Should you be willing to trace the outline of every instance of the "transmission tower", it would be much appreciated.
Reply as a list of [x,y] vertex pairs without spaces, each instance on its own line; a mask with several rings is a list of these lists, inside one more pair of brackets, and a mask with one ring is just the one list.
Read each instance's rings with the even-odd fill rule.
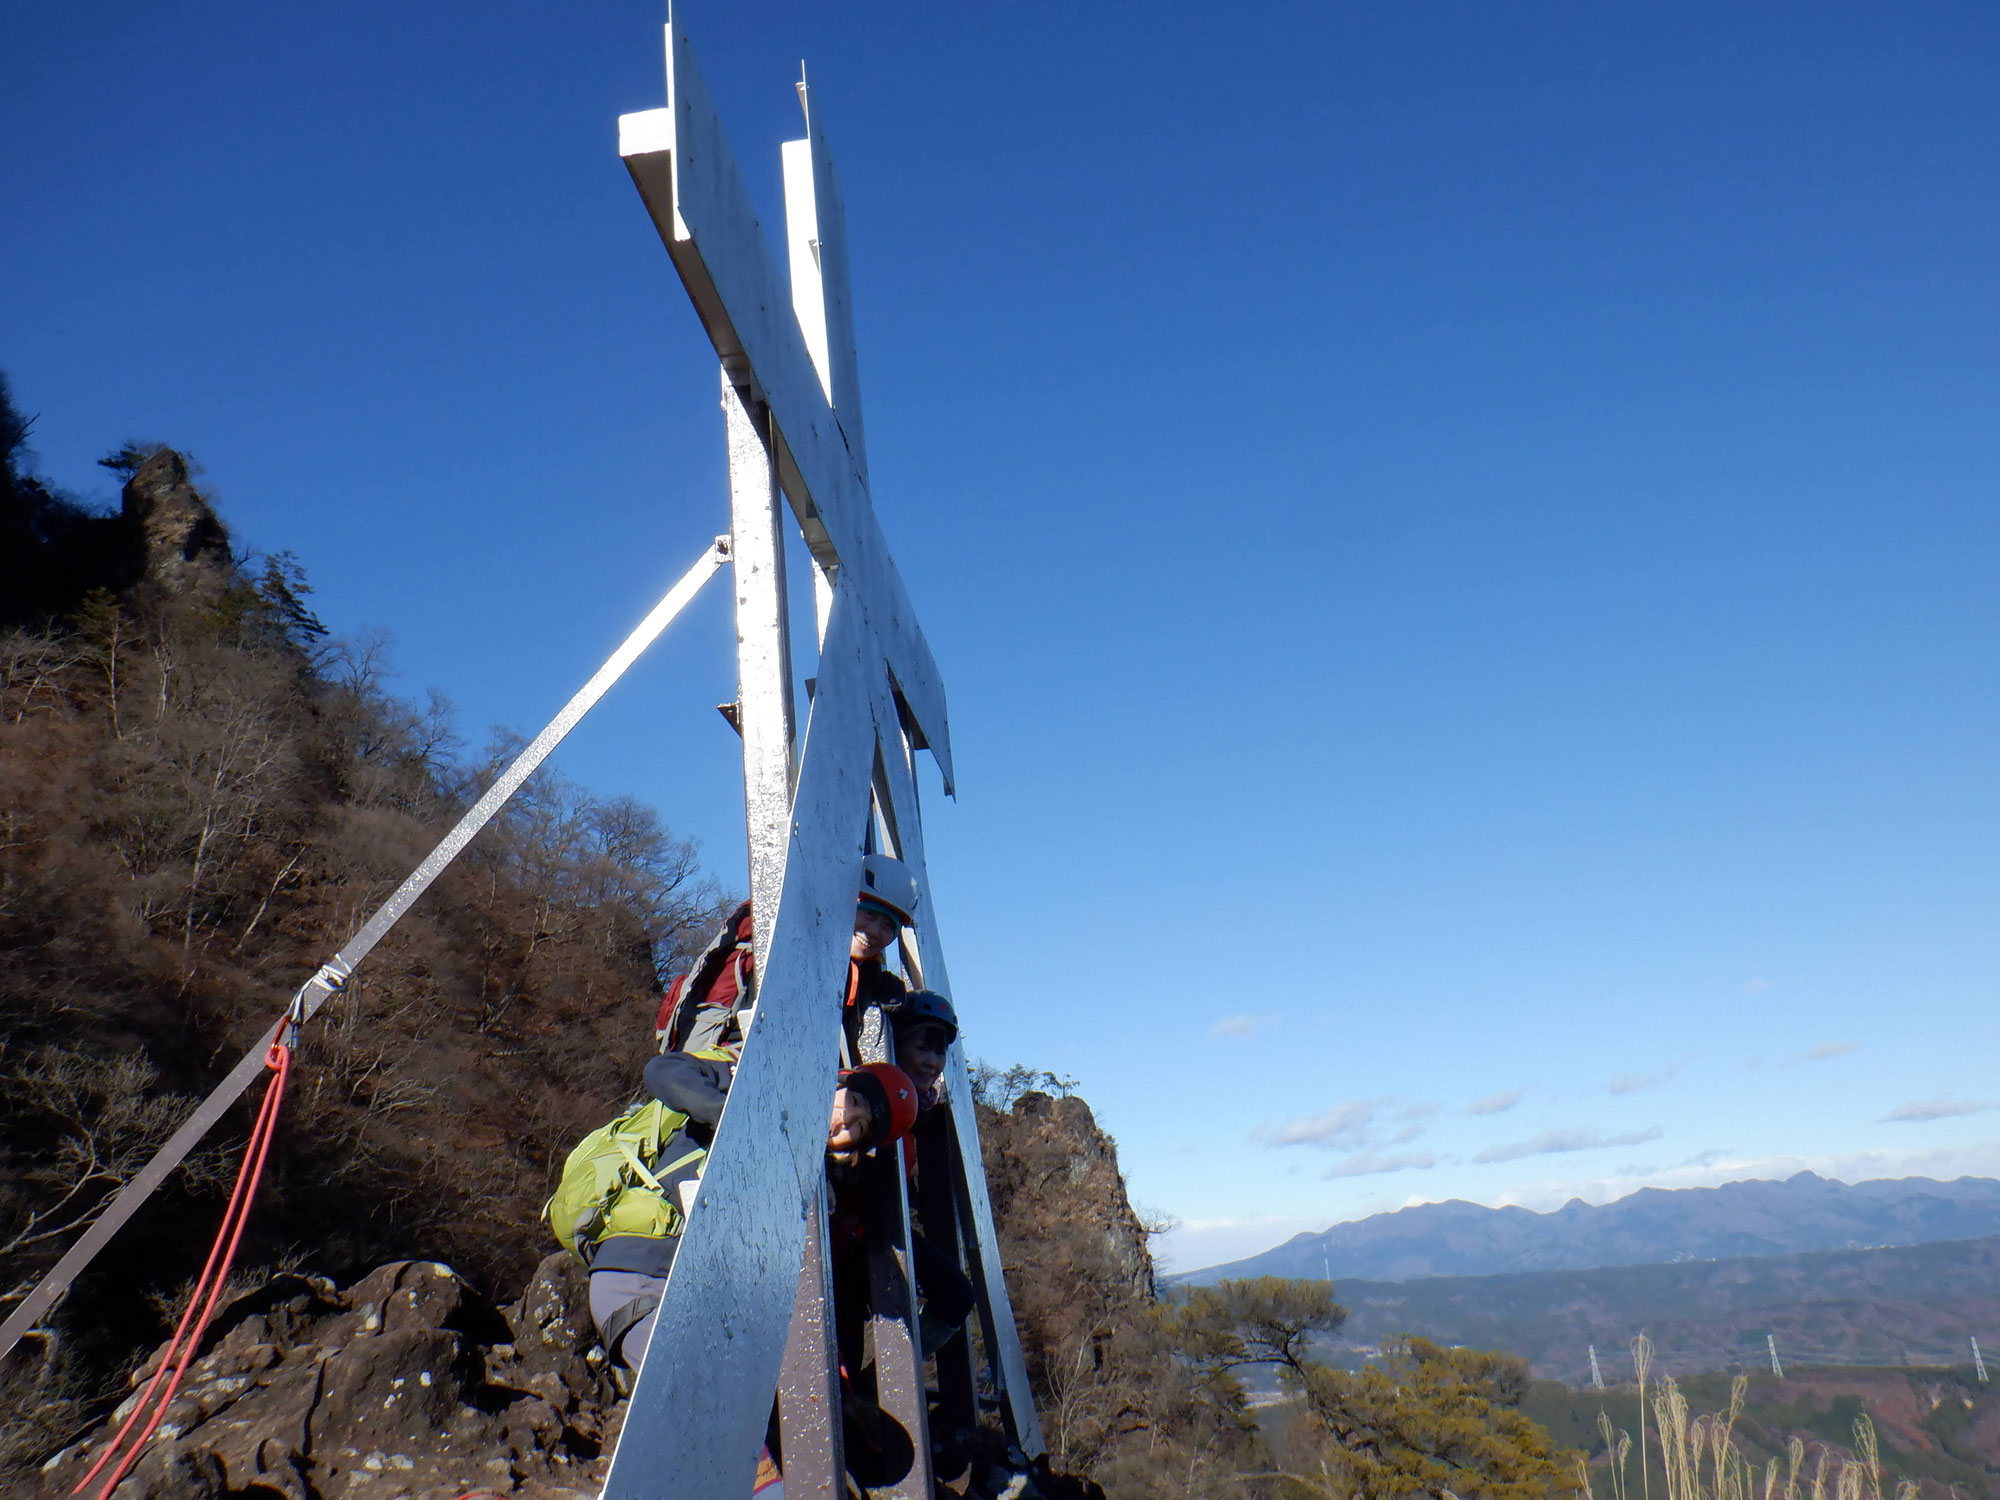
[[1773,1375],[1780,1380],[1784,1379],[1784,1373],[1776,1346],[1774,1333],[1767,1333],[1767,1345]]
[[1975,1336],[1970,1336],[1970,1343],[1977,1379],[1982,1383],[1988,1383],[1988,1374]]
[[1589,1361],[1591,1369],[1592,1384],[1595,1389],[1603,1390],[1605,1386],[1594,1344],[1589,1346]]

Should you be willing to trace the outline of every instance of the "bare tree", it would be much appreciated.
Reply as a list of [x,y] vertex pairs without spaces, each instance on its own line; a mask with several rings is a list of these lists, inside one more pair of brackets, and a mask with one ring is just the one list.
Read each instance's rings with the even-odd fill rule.
[[[10,1139],[54,1136],[52,1146],[33,1155],[16,1180],[0,1190],[7,1212],[7,1238],[0,1242],[0,1263],[14,1279],[0,1301],[14,1301],[25,1295],[52,1248],[66,1242],[100,1216],[116,1191],[131,1180],[178,1125],[195,1102],[189,1097],[158,1091],[159,1070],[143,1056],[131,1054],[102,1058],[45,1046],[4,1072],[6,1133]],[[192,1155],[180,1169],[183,1182],[198,1188],[219,1180],[221,1153],[213,1149]]]

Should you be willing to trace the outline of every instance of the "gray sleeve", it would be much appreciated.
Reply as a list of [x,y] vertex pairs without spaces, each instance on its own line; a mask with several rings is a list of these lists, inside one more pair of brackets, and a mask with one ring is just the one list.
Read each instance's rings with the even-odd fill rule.
[[693,1121],[712,1126],[719,1121],[733,1074],[733,1065],[722,1061],[695,1057],[683,1052],[657,1055],[648,1061],[644,1070],[644,1083],[654,1097]]

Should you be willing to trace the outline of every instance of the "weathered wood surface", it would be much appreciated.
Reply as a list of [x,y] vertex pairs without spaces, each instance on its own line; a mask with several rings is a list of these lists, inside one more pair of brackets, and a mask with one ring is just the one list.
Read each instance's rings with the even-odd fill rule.
[[818,669],[821,688],[809,717],[780,900],[753,1021],[691,1214],[668,1281],[603,1494],[607,1500],[643,1500],[747,1494],[778,1378],[806,1242],[807,1210],[823,1186],[831,1060],[838,1051],[839,1010],[828,999],[841,993],[847,969],[876,735],[866,677],[881,668],[867,624],[842,580]]
[[[924,742],[938,760],[948,792],[954,784],[943,683],[870,503],[864,474],[834,416],[763,228],[758,221],[679,19],[673,15],[666,28],[669,106],[620,118],[620,152],[718,354],[726,365],[744,361],[771,413],[780,478],[813,552],[861,585],[857,591]],[[829,305],[829,348],[840,310]]]
[[742,737],[750,891],[758,952],[766,952],[779,899],[790,832],[796,726],[781,509],[766,440],[760,428],[763,410],[751,411],[726,366],[721,372],[721,403],[725,416],[731,499],[733,576],[735,584],[738,676],[737,725]]
[[[951,1112],[967,1198],[968,1252],[976,1264],[974,1277],[989,1335],[989,1354],[997,1360],[999,1379],[1015,1441],[1032,1456],[1045,1449],[1004,1282],[1003,1263],[995,1234],[971,1085],[961,1040],[954,1040],[949,1050],[943,1088]],[[918,881],[923,919],[915,935],[925,986],[950,998],[952,994],[925,857],[920,806],[912,761],[903,736],[886,730],[876,767],[902,859],[911,867]],[[894,709],[884,694],[875,705],[878,718]]]

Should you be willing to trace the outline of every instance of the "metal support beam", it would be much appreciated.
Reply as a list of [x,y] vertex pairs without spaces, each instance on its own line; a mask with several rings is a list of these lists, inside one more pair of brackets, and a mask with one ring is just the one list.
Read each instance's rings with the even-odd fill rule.
[[788,1500],[844,1500],[841,1400],[832,1319],[834,1297],[824,1191],[809,1209],[805,1251],[780,1378],[779,1399],[785,1484]]
[[829,149],[802,70],[798,91],[808,133],[806,139],[782,143],[786,203],[787,236],[794,311],[857,475],[865,489],[868,480],[843,202]]
[[[947,1107],[928,1111],[915,1135],[918,1160],[917,1201],[913,1209],[924,1238],[954,1265],[962,1266],[962,1240],[955,1182],[960,1169],[951,1109]],[[976,1385],[969,1338],[963,1332],[947,1340],[934,1354],[940,1423],[948,1434],[972,1427],[977,1420]]]
[[836,1055],[840,1015],[828,998],[839,994],[846,973],[876,733],[867,684],[880,665],[862,613],[843,586],[836,596],[802,755],[780,900],[751,1028],[663,1297],[604,1490],[605,1500],[639,1500],[747,1493],[779,1373],[806,1243],[807,1208],[823,1188],[830,1059]]
[[[955,1040],[949,1050],[944,1081],[944,1107],[950,1108],[958,1152],[962,1215],[967,1232],[967,1250],[985,1324],[989,1350],[1011,1435],[1024,1452],[1033,1457],[1046,1451],[1005,1286],[1003,1264],[994,1230],[970,1081],[961,1041]],[[920,806],[908,738],[900,731],[883,736],[882,753],[877,759],[878,797],[892,813],[901,857],[912,869],[918,882],[924,919],[914,935],[927,987],[949,996],[951,992],[925,859]],[[897,723],[893,696],[884,684],[876,706],[877,719]]]
[[721,375],[721,402],[725,415],[729,470],[738,670],[737,725],[742,737],[748,855],[756,954],[760,962],[766,956],[777,910],[790,831],[796,731],[784,546],[764,412],[753,408],[727,364]]
[[[823,1129],[858,867],[873,802],[881,842],[911,864],[922,894],[921,926],[902,935],[910,977],[948,992],[924,861],[913,754],[930,749],[951,794],[952,768],[943,684],[870,503],[841,198],[821,123],[802,82],[806,139],[784,145],[789,285],[781,278],[677,15],[671,13],[665,36],[668,107],[620,118],[620,152],[726,372],[732,511],[738,557],[739,696],[759,974],[757,1010],[664,1297],[604,1493],[608,1500],[734,1494],[744,1488],[781,1364],[788,1486],[797,1494],[827,1495],[838,1480],[838,1387],[830,1383]],[[885,1151],[862,1172],[870,1229],[870,1338],[878,1397],[912,1437],[917,1464],[893,1493],[914,1499],[932,1494],[924,1365],[917,1336],[911,1213],[900,1154]],[[1031,1455],[1042,1451],[994,1240],[962,1051],[954,1044],[945,1082],[951,1118],[931,1154],[939,1180],[929,1197],[945,1238],[969,1251],[1011,1436]],[[773,487],[786,497],[811,556],[819,657],[806,736],[793,777],[784,774],[792,700],[781,530]],[[973,1382],[966,1339],[949,1374],[956,1424],[969,1420]],[[861,1307],[841,1302],[835,1343],[852,1346]]]
[[863,1186],[867,1202],[870,1311],[868,1334],[878,1405],[904,1427],[913,1444],[917,1460],[903,1480],[878,1491],[901,1500],[932,1500],[925,1373],[917,1332],[917,1300],[901,1142],[864,1163]]
[[[788,279],[781,277],[676,10],[665,27],[668,107],[620,117],[620,153],[720,359],[745,361],[770,412],[777,473],[813,553],[850,582],[950,791],[953,779],[943,682],[871,505],[864,473],[830,404],[795,314]],[[829,182],[819,194],[821,203],[837,200],[838,188]],[[823,273],[830,224],[821,222]]]
[[[901,1500],[931,1500],[926,1385],[917,1329],[917,1297],[914,1281],[914,1251],[902,1150],[900,1143],[864,1162],[861,1185],[866,1205],[868,1272],[870,1311],[867,1329],[878,1403],[908,1431],[919,1459],[905,1480],[882,1491]],[[894,1063],[894,1040],[886,1026],[863,1030],[863,1061]]]

